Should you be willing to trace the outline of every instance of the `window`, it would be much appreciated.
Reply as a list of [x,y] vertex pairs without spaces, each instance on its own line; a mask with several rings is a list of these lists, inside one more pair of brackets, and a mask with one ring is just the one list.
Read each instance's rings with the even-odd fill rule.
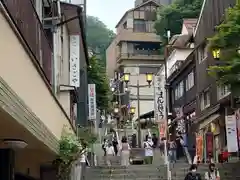
[[208,55],[208,52],[207,45],[203,45],[205,46],[200,46],[198,49],[197,54],[198,52],[198,59],[199,63],[200,63],[206,59]]
[[194,73],[192,70],[192,72],[188,74],[186,81],[186,91],[190,90],[194,85]]
[[210,95],[208,90],[204,92],[203,92],[200,97],[201,106],[201,110],[203,110],[210,106]]
[[229,95],[230,94],[230,90],[228,86],[218,86],[217,89],[218,100],[219,100]]
[[139,19],[134,19],[133,26],[133,31],[136,32],[146,32],[146,27],[145,20]]
[[184,87],[183,89],[184,85],[183,87],[183,81],[181,81],[176,87],[175,91],[174,89],[174,94],[175,100],[176,100],[183,96],[184,92]]

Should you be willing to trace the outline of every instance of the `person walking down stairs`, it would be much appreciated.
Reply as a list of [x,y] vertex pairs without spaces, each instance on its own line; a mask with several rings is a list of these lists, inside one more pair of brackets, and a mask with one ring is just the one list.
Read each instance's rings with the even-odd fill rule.
[[214,163],[210,163],[209,165],[209,169],[205,174],[205,180],[220,180],[220,174],[218,170],[217,171],[216,167]]
[[189,170],[191,171],[189,172],[188,172],[184,179],[185,180],[202,180],[200,173],[197,172],[197,165],[195,164],[193,164],[191,165]]
[[113,147],[112,143],[109,142],[108,146],[106,148],[106,162],[109,167],[113,164],[112,163],[113,158],[115,155],[114,147]]
[[145,156],[145,164],[152,164],[153,160],[153,148],[154,142],[153,144],[152,138],[147,135],[146,136],[146,141],[144,142]]
[[122,142],[119,148],[121,159],[121,166],[125,166],[125,167],[129,166],[130,148],[131,150],[129,143],[128,144],[127,139],[124,135],[124,137],[122,137],[122,141],[120,142]]

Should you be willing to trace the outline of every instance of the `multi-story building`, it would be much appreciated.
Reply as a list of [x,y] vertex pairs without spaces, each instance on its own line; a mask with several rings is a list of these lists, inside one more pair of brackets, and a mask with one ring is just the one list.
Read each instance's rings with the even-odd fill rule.
[[199,135],[205,137],[202,139],[211,139],[206,144],[203,157],[205,160],[209,158],[209,154],[213,155],[216,160],[218,159],[218,154],[221,149],[226,147],[227,143],[226,138],[225,119],[227,114],[232,114],[231,110],[230,101],[230,94],[227,87],[218,87],[217,83],[215,78],[211,77],[208,73],[209,66],[213,65],[217,62],[213,58],[212,53],[207,49],[208,42],[205,40],[209,37],[213,36],[215,32],[215,27],[221,23],[226,8],[233,5],[237,2],[234,0],[223,0],[219,1],[215,1],[213,4],[212,1],[203,1],[203,5],[201,13],[194,33],[194,37],[196,49],[195,54],[196,60],[196,64],[197,100],[197,108],[196,113],[197,117],[195,122],[198,124],[198,131]]
[[[4,0],[0,2],[0,36],[1,40],[0,45],[0,78],[0,115],[1,119],[0,124],[0,137],[2,141],[0,151],[0,179],[10,180],[15,179],[53,179],[53,172],[49,173],[49,166],[58,153],[60,140],[63,129],[75,133],[76,105],[78,94],[75,90],[79,85],[79,69],[75,69],[69,65],[87,64],[87,51],[84,39],[84,32],[81,25],[81,18],[79,8],[76,6],[63,3],[48,1],[34,1],[28,0],[20,1],[14,0],[6,1]],[[74,51],[76,62],[69,62],[72,58]],[[71,41],[76,33],[75,46]],[[65,20],[76,16],[75,20],[69,21]],[[82,57],[77,57],[79,52]],[[78,62],[81,59],[86,62]]]
[[[106,52],[107,64],[107,69],[106,69],[108,76],[110,79],[114,77],[114,72],[117,71],[121,74],[126,73],[131,73],[129,84],[130,97],[131,105],[138,108],[137,101],[137,89],[130,87],[132,85],[143,85],[147,84],[146,79],[146,73],[157,73],[160,67],[163,62],[164,57],[161,37],[158,36],[155,32],[154,26],[154,22],[157,17],[156,12],[158,7],[162,5],[153,0],[138,2],[135,7],[127,11],[116,25],[117,35],[108,48]],[[140,89],[140,112],[139,116],[153,110],[154,106],[153,93],[153,87],[144,87]],[[138,116],[138,110],[137,108],[134,118],[135,120]]]
[[[167,68],[163,67],[159,70],[158,75],[160,79],[156,84],[160,83],[160,87],[164,90],[164,84],[167,85],[168,91],[165,101],[168,100],[167,104],[164,104],[168,111],[168,116],[169,120],[168,125],[168,129],[169,137],[174,138],[181,133],[186,135],[186,141],[190,147],[194,144],[195,136],[192,136],[192,132],[190,128],[189,128],[191,124],[185,122],[191,122],[195,115],[196,105],[196,99],[195,68],[193,34],[194,27],[195,27],[198,19],[184,19],[183,21],[182,30],[181,34],[175,35],[171,38],[166,49],[166,64]],[[159,113],[161,113],[158,107],[158,99],[159,94],[155,92],[155,99],[156,103],[155,110],[155,117]],[[167,81],[165,84],[165,76],[167,76]],[[167,71],[165,74],[165,69]],[[183,149],[179,147],[178,149]],[[178,153],[178,155],[182,155]]]

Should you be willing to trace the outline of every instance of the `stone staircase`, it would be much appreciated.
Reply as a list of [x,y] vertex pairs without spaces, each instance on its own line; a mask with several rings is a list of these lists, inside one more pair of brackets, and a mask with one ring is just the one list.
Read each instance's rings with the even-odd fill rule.
[[95,180],[99,179],[104,180],[166,180],[167,178],[166,168],[164,165],[157,167],[153,165],[132,165],[128,167],[127,168],[119,166],[106,167],[106,166],[87,168],[87,180]]
[[[221,180],[240,180],[240,171],[238,167],[240,167],[240,162],[229,162],[231,163],[217,164],[218,171],[219,170],[221,178]],[[188,163],[184,162],[178,162],[176,163],[171,165],[170,169],[171,169],[172,180],[183,180],[185,176],[189,171],[189,169],[190,165]],[[201,174],[202,178],[203,180],[204,178],[205,172],[208,171],[208,164],[200,164],[198,167],[198,172]]]

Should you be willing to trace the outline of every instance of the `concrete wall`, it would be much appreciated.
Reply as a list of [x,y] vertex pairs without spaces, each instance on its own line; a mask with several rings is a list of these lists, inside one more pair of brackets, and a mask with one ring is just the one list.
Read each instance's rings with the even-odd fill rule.
[[55,99],[49,88],[45,82],[37,69],[28,53],[26,51],[14,32],[3,15],[0,12],[0,21],[1,27],[0,40],[1,38],[0,45],[1,54],[0,63],[0,75],[4,80],[11,88],[31,110],[47,127],[54,135],[56,137],[60,139],[62,131],[63,126],[66,125],[70,128],[71,127],[67,117],[65,113]]

